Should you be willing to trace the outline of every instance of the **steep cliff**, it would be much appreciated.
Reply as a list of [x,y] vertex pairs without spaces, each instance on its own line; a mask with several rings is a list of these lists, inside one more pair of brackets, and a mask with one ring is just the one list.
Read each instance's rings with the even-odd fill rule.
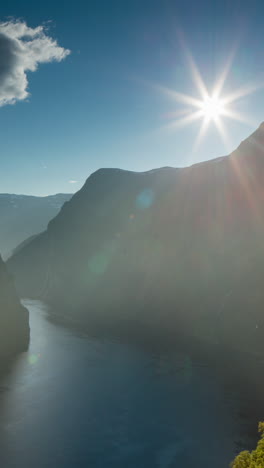
[[263,278],[264,274],[264,126],[260,125],[258,130],[240,145],[231,155],[180,169],[163,168],[143,173],[137,173],[115,169],[102,169],[91,175],[83,187],[62,209],[58,216],[49,223],[48,230],[23,248],[9,262],[21,294],[40,296],[62,308],[64,312],[85,323],[95,320],[110,326],[115,320],[131,322],[193,334],[209,340],[225,342],[240,347],[257,350],[264,350]]
[[29,328],[28,311],[20,303],[16,294],[13,283],[4,263],[0,256],[0,361],[5,358],[27,349],[29,340]]

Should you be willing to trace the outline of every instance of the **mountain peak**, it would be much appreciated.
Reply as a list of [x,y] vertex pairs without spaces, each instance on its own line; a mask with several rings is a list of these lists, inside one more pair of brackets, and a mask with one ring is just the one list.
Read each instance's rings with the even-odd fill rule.
[[252,134],[242,141],[236,150],[231,153],[231,158],[237,157],[241,158],[242,156],[245,160],[255,158],[253,159],[258,160],[263,159],[264,149],[264,122],[262,122],[256,130]]

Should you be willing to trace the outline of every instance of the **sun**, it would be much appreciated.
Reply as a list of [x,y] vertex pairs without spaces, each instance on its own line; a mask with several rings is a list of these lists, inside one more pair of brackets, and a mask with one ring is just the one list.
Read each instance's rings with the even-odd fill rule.
[[215,120],[219,118],[220,116],[224,115],[226,111],[225,107],[224,100],[219,99],[218,97],[212,96],[213,97],[208,96],[202,101],[201,102],[201,111],[204,117],[207,121]]
[[225,127],[225,120],[229,118],[238,121],[251,125],[256,127],[256,123],[233,108],[234,103],[244,97],[253,93],[264,86],[262,82],[245,85],[226,95],[222,92],[233,61],[234,53],[231,54],[222,70],[219,74],[214,85],[210,91],[207,87],[197,66],[189,50],[184,46],[186,58],[190,68],[191,76],[198,92],[196,97],[171,89],[159,85],[154,87],[164,93],[173,101],[184,104],[184,107],[178,109],[174,112],[168,114],[174,117],[164,128],[174,130],[175,128],[185,126],[197,120],[201,120],[201,126],[192,148],[197,150],[211,123],[215,125],[227,149],[230,145],[228,134]]

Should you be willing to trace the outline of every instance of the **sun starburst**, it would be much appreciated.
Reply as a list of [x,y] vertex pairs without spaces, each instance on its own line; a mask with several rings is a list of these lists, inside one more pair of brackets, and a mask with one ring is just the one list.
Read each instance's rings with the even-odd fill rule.
[[166,127],[172,129],[181,126],[187,125],[197,120],[201,120],[202,122],[196,141],[194,143],[194,148],[197,148],[211,123],[215,125],[224,142],[227,143],[228,137],[224,124],[224,119],[227,118],[246,123],[255,127],[255,122],[253,122],[246,116],[232,108],[233,104],[240,99],[250,94],[263,87],[263,82],[257,83],[252,83],[237,89],[233,92],[227,95],[223,95],[223,89],[227,79],[235,54],[233,50],[229,57],[223,70],[210,93],[194,60],[191,53],[185,46],[185,53],[192,77],[198,92],[198,97],[185,94],[158,85],[158,89],[169,96],[173,100],[185,105],[184,113],[178,112],[179,117],[172,120]]
[[203,114],[205,119],[209,120],[209,121],[217,119],[220,116],[224,114],[226,110],[224,104],[222,100],[216,97],[212,96],[213,97],[207,96],[201,103],[201,110]]

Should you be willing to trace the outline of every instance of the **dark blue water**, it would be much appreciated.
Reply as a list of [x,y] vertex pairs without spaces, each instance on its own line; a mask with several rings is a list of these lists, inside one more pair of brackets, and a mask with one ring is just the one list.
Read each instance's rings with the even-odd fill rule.
[[18,359],[8,374],[0,380],[0,468],[106,468],[210,468],[223,468],[228,466],[236,451],[249,443],[245,421],[241,420],[241,408],[243,404],[239,390],[224,389],[213,366],[192,358],[188,354],[177,351],[160,351],[154,353],[145,348],[134,345],[82,336],[49,321],[43,304],[32,300],[26,304],[30,311],[32,338],[29,351]]

